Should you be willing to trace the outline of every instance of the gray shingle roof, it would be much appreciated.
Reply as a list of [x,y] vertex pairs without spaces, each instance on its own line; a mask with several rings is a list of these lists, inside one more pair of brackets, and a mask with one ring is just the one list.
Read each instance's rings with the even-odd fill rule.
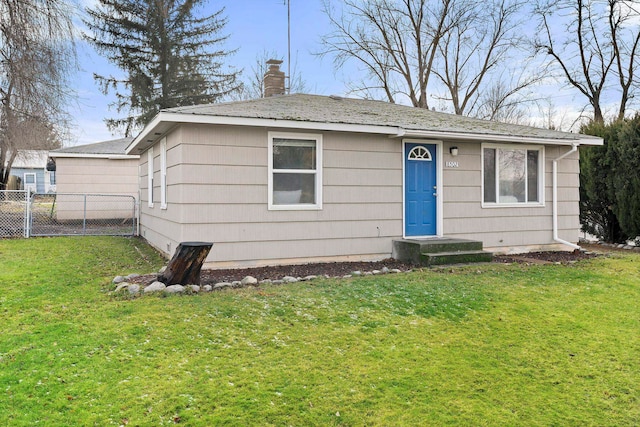
[[168,113],[188,114],[206,116],[249,118],[256,119],[267,119],[308,122],[398,127],[410,131],[420,131],[493,136],[508,136],[530,138],[541,138],[565,141],[573,141],[591,139],[589,136],[477,119],[385,102],[337,97],[301,94],[294,94],[244,101],[183,107],[164,110]]
[[123,138],[89,144],[70,147],[50,151],[53,155],[57,154],[100,155],[125,155],[127,146],[133,141],[133,138]]

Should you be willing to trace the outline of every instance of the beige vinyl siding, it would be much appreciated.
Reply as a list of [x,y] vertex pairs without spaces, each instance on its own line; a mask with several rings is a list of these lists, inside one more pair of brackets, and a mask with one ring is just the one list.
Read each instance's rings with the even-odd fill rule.
[[[323,202],[321,210],[268,210],[268,132],[287,133],[280,129],[206,125],[184,125],[175,128],[167,136],[167,209],[160,209],[159,144],[154,145],[154,208],[148,208],[146,201],[146,155],[140,159],[141,211],[141,228],[144,238],[170,256],[180,241],[210,241],[215,243],[207,261],[209,267],[242,266],[347,259],[380,259],[390,256],[393,240],[403,236],[402,139],[354,133],[304,131],[323,135],[323,166],[321,172],[323,187]],[[443,200],[443,230],[445,236],[482,240],[488,249],[550,247],[554,245],[552,237],[552,159],[568,151],[567,147],[545,146],[543,206],[482,207],[481,143],[442,143],[443,161],[457,161],[459,168],[443,167],[443,183],[439,183]],[[578,154],[560,161],[558,179],[560,238],[575,242],[578,238]],[[458,145],[459,155],[454,158],[447,152],[450,145]]]
[[160,202],[160,141],[154,145],[153,170],[154,175],[153,184],[153,207],[148,207],[148,157],[146,152],[140,156],[140,195],[141,199],[140,208],[140,234],[151,244],[166,255],[171,255],[181,240],[182,225],[181,218],[182,210],[179,205],[179,194],[178,190],[170,180],[172,170],[179,161],[180,151],[178,144],[180,131],[167,135],[167,209],[162,209]]
[[92,158],[75,158],[57,157],[56,161],[57,167],[56,180],[57,192],[62,193],[118,194],[125,194],[138,197],[138,159],[112,159]]
[[[506,250],[513,251],[549,247],[557,244],[553,240],[552,207],[552,160],[569,151],[568,147],[546,146],[544,152],[545,157],[544,170],[544,206],[534,206],[482,207],[481,144],[458,143],[460,155],[454,158],[446,151],[443,161],[454,160],[458,162],[459,168],[444,168],[444,200],[443,204],[444,232],[445,236],[482,240],[486,249],[502,252]],[[558,219],[559,237],[570,242],[577,242],[579,237],[578,202],[579,198],[578,153],[573,154],[558,163]]]
[[[109,219],[130,218],[135,201],[138,197],[138,159],[118,159],[71,157],[56,157],[57,168],[56,175],[56,219],[63,221],[68,220],[76,220],[84,218],[93,219]],[[88,207],[82,194],[127,196],[127,198],[110,198],[106,197],[90,198]]]
[[[208,262],[257,265],[279,262],[295,258],[318,259],[330,258],[378,259],[390,256],[392,239],[402,235],[402,169],[401,144],[386,137],[323,132],[323,209],[314,211],[268,210],[268,173],[267,164],[268,132],[282,130],[198,125],[179,127],[168,137],[167,178],[169,186],[167,216],[175,210],[179,210],[175,224],[150,225],[158,234],[152,244],[163,251],[168,242],[173,248],[179,241],[202,240],[215,242]],[[158,232],[158,227],[178,227],[177,238]],[[143,231],[147,215],[153,215],[157,221],[162,215],[154,209],[143,209]],[[181,140],[177,147],[170,140]],[[173,148],[176,155],[168,155]],[[140,167],[144,174],[146,166]]]

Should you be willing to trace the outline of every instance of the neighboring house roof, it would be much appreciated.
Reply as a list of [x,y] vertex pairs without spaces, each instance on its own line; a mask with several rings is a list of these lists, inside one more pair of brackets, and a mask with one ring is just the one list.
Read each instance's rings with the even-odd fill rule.
[[128,137],[89,144],[70,147],[54,150],[49,153],[51,157],[66,157],[99,158],[118,159],[137,158],[140,156],[134,155],[126,155],[126,147],[133,141],[133,138]]
[[295,94],[244,101],[181,107],[163,110],[150,122],[128,147],[127,153],[141,152],[178,123],[199,123],[278,127],[302,130],[307,129],[385,134],[394,137],[413,137],[455,140],[493,141],[569,145],[576,144],[603,145],[603,138],[471,118],[386,102],[317,95]]
[[48,150],[20,150],[16,156],[12,164],[12,168],[19,169],[43,169],[46,167],[48,159]]

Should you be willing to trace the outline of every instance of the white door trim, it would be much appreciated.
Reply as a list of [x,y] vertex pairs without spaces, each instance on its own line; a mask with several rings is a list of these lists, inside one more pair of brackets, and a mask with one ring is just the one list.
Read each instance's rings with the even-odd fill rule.
[[[402,149],[401,153],[402,157],[402,237],[414,239],[419,238],[434,238],[443,236],[443,196],[444,192],[443,177],[443,142],[440,140],[414,139],[408,138],[402,140]],[[436,144],[436,182],[437,187],[436,208],[436,235],[424,236],[407,236],[405,218],[406,213],[405,206],[406,167],[405,147],[407,143],[420,144]]]

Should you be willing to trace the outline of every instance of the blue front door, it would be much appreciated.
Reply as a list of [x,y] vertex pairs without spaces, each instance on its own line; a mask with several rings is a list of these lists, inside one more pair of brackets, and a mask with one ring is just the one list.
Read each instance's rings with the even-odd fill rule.
[[406,143],[404,151],[405,173],[405,236],[433,236],[437,234],[437,160],[435,144],[428,144]]

